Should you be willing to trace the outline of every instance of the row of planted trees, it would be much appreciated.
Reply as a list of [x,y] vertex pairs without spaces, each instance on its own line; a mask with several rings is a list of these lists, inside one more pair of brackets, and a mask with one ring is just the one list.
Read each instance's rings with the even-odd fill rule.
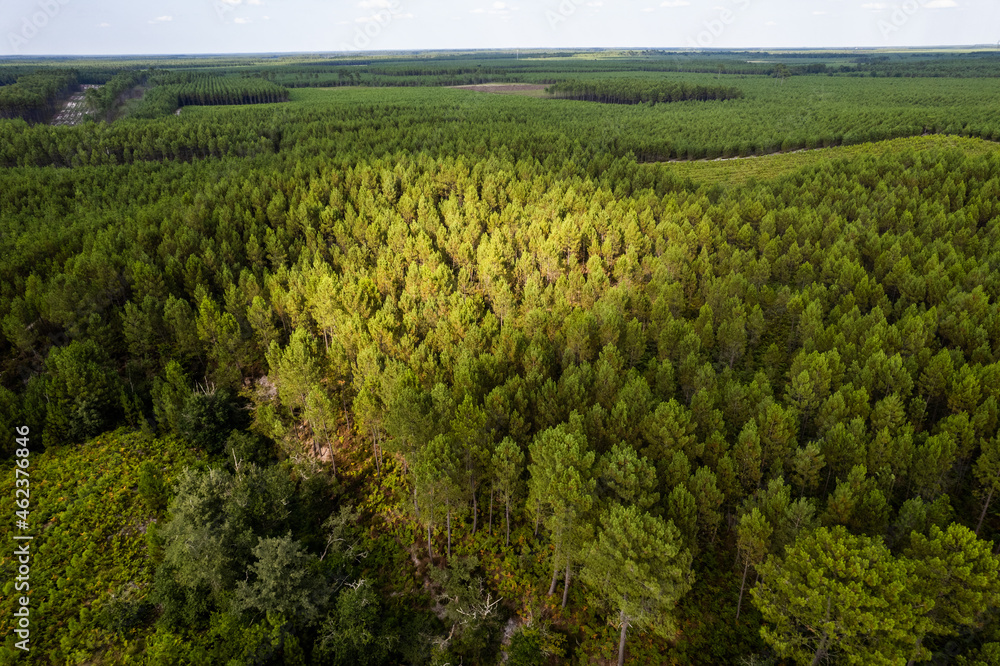
[[559,81],[545,89],[552,97],[613,104],[666,103],[694,100],[699,101],[737,99],[743,97],[743,91],[735,87],[704,85],[696,85],[667,80],[647,79],[614,78],[616,79],[591,79]]
[[16,83],[0,87],[0,118],[5,119],[19,118],[31,123],[44,122],[54,114],[59,100],[78,85],[78,73],[74,70],[47,70],[19,76]]
[[201,105],[253,104],[283,102],[288,100],[288,89],[261,78],[200,76],[188,83],[181,84],[176,91],[179,106]]

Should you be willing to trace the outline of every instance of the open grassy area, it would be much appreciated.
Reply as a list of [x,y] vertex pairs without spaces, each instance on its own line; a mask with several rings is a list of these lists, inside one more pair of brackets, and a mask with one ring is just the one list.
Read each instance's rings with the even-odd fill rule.
[[490,83],[464,86],[453,86],[457,89],[475,92],[483,92],[497,94],[509,94],[541,98],[545,98],[550,96],[545,92],[547,87],[543,84],[503,84]]
[[850,159],[862,155],[882,156],[888,154],[898,154],[909,150],[920,151],[952,147],[963,148],[971,157],[1000,151],[1000,144],[981,139],[944,135],[930,135],[926,136],[902,138],[872,143],[807,150],[754,157],[710,160],[678,161],[672,167],[678,175],[690,178],[699,183],[737,185],[753,180],[759,181],[773,179],[828,160]]

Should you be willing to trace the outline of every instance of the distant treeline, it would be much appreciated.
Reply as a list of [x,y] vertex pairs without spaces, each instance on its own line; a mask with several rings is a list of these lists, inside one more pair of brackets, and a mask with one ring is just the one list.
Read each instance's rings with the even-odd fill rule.
[[615,104],[664,103],[695,100],[700,101],[734,99],[743,97],[743,92],[738,88],[723,86],[694,85],[674,82],[640,79],[609,79],[605,80],[570,80],[557,83],[547,88],[547,92],[557,98]]
[[77,74],[77,83],[85,85],[102,85],[121,71],[143,69],[130,61],[115,61],[112,65],[99,67],[89,66],[79,66],[73,63],[73,59],[68,58],[57,66],[49,65],[45,66],[33,65],[6,65],[0,64],[0,87],[15,83],[19,78],[40,73],[45,74],[61,71],[71,71]]
[[69,70],[54,70],[43,73],[18,76],[16,83],[0,87],[0,118],[20,118],[33,123],[42,122],[54,113],[58,99],[79,84],[77,72]]
[[894,59],[884,56],[870,58],[858,63],[854,70],[854,75],[865,75],[875,77],[910,77],[985,78],[1000,77],[1000,57],[991,53],[973,53],[964,58],[946,58],[913,61]]

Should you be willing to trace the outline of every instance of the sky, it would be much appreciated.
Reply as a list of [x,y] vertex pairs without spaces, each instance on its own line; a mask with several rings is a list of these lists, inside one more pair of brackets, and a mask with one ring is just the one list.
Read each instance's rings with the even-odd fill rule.
[[4,0],[0,20],[0,55],[107,55],[310,52],[493,48],[801,48],[987,45],[1000,49],[1000,1],[991,0],[677,0]]

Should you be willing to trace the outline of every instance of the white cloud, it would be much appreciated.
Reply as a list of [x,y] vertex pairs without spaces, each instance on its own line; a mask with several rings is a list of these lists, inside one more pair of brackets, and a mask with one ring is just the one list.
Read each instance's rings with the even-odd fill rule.
[[812,15],[817,16],[827,15],[827,12],[819,10],[816,10],[812,12]]
[[248,4],[250,5],[257,6],[261,6],[265,4],[262,0],[248,0]]
[[767,26],[777,26],[778,24],[776,21],[770,20],[764,23]]
[[153,19],[155,20],[150,22],[169,22],[173,20],[173,16],[160,16]]
[[358,7],[366,9],[390,9],[395,3],[391,0],[363,0],[358,3]]
[[112,25],[106,22],[103,22],[97,25],[99,26],[96,27],[105,28],[109,27]]
[[486,7],[480,7],[470,10],[470,13],[477,14],[483,14],[497,16],[505,18],[512,12],[518,11],[518,7],[511,6],[505,2],[497,1]]
[[889,8],[889,5],[882,3],[866,3],[861,5],[862,8],[867,10],[874,11],[879,11],[884,10]]
[[653,7],[646,7],[641,10],[643,12],[651,12],[655,11],[655,8]]
[[382,23],[387,23],[396,19],[411,19],[415,16],[411,13],[402,13],[381,12],[369,16],[357,17],[354,22],[361,23],[369,23],[373,22]]
[[603,1],[597,0],[599,1],[591,2],[586,2],[584,6],[594,8],[603,7],[604,3]]
[[690,6],[690,2],[687,0],[665,0],[659,5],[662,7],[675,8],[677,7]]
[[951,8],[955,8],[959,6],[956,0],[932,0],[923,6],[928,8],[935,9]]
[[251,19],[239,17],[234,19],[234,23],[239,24],[247,24],[251,22]]

